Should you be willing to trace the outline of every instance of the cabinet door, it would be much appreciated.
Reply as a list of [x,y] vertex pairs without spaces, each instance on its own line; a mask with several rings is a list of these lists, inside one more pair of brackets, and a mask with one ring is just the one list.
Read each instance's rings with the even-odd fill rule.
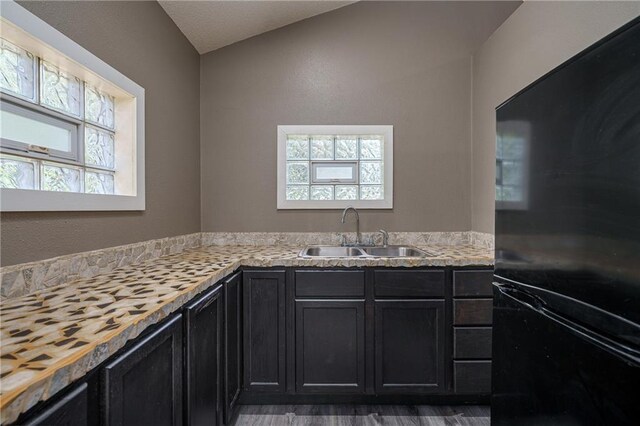
[[182,375],[183,371],[182,360],[182,315],[177,315],[156,331],[145,337],[136,345],[104,367],[102,371],[103,425],[133,425],[151,424],[155,426],[168,425],[181,425],[183,420],[182,403]]
[[376,392],[381,393],[432,393],[444,391],[445,347],[444,300],[375,300],[375,372]]
[[286,351],[285,340],[285,271],[243,271],[243,316],[244,386],[245,390],[257,392],[285,392],[285,366]]
[[221,423],[222,417],[221,390],[221,362],[223,298],[222,286],[218,286],[186,306],[184,311],[185,325],[185,424],[194,426],[215,425]]
[[224,384],[224,412],[225,424],[230,424],[241,388],[242,342],[242,276],[240,272],[235,274],[224,283],[225,307],[225,317],[224,321],[225,329],[225,342],[224,346],[225,350],[224,373],[225,377]]
[[365,359],[365,346],[364,301],[360,300],[320,301],[312,301],[296,300],[296,390],[300,393],[364,393]]
[[30,426],[84,426],[89,423],[88,414],[88,388],[86,382],[69,391],[54,404],[46,409],[38,415],[24,422],[18,423]]

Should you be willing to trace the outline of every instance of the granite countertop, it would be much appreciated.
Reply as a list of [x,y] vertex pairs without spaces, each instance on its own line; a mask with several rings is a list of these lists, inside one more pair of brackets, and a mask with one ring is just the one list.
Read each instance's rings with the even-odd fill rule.
[[256,267],[290,266],[347,267],[381,266],[394,267],[493,265],[493,252],[489,249],[465,245],[447,246],[431,245],[423,248],[436,256],[425,258],[297,258],[300,246],[213,246],[203,247],[121,268],[109,273],[42,290],[27,296],[3,301],[0,313],[0,333],[2,344],[0,356],[1,423],[11,422],[39,401],[47,399],[100,364],[149,326],[158,322],[180,308],[189,300],[241,266]]

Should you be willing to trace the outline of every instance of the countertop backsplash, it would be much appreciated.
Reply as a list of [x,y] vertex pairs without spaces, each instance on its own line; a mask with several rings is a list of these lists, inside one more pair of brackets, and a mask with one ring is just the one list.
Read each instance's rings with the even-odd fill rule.
[[[348,241],[355,241],[355,233],[321,232],[314,233],[280,232],[202,232],[173,237],[169,237],[73,254],[0,268],[0,299],[8,299],[28,295],[39,290],[65,284],[83,278],[89,278],[99,275],[109,273],[116,269],[169,255],[178,254],[186,250],[209,246],[254,246],[277,245],[298,246],[302,248],[307,245],[339,245],[343,234],[347,236]],[[389,244],[400,244],[424,246],[435,245],[443,245],[458,246],[463,245],[494,249],[494,235],[470,231],[463,232],[389,232]],[[374,232],[362,232],[363,241],[373,241],[380,244],[380,235]]]

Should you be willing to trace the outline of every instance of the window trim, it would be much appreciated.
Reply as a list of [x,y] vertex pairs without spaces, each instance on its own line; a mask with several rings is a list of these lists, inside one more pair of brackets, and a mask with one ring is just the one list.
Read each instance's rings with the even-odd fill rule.
[[[131,107],[135,114],[135,118],[131,124],[135,147],[135,152],[132,159],[134,170],[132,176],[134,180],[131,186],[136,195],[111,195],[0,188],[0,211],[136,211],[145,210],[145,130],[144,126],[145,108],[145,89],[54,28],[12,0],[3,1],[0,10],[0,19],[9,23],[26,33],[30,38],[38,40],[87,71],[130,95],[133,103]],[[3,97],[10,97],[3,92]],[[80,137],[85,137],[81,132]]]
[[[349,205],[360,209],[393,209],[393,125],[277,125],[277,210],[304,209],[343,209]],[[314,134],[377,135],[383,135],[385,143],[383,153],[384,181],[384,198],[380,200],[333,200],[329,201],[313,200],[296,201],[292,200],[286,200],[286,146],[288,134]],[[345,160],[345,162],[353,162],[353,160]],[[310,185],[312,185],[310,176]]]

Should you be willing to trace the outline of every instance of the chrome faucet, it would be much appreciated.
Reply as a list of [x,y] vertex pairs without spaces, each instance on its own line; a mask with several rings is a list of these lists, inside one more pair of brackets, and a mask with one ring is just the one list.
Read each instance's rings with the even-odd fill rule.
[[355,245],[361,245],[361,238],[359,220],[359,214],[357,210],[353,207],[349,206],[344,209],[344,210],[342,214],[341,222],[344,224],[346,220],[346,216],[351,210],[354,214],[355,212],[356,222],[356,241]]
[[382,241],[382,245],[383,247],[387,247],[388,246],[389,236],[388,232],[386,230],[382,229],[381,229],[377,232],[381,234],[383,239]]

